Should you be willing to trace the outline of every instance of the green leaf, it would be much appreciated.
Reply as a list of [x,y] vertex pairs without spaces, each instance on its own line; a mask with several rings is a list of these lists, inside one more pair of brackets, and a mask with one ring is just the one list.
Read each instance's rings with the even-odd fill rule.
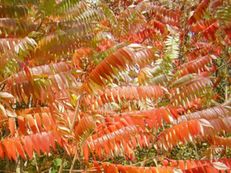
[[53,162],[56,167],[57,167],[61,166],[62,162],[62,159],[60,158],[56,158]]

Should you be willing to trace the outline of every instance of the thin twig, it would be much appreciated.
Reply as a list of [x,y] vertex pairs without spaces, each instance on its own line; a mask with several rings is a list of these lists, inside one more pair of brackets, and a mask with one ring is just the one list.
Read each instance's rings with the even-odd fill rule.
[[71,126],[70,128],[71,132],[73,129],[78,116],[79,111],[80,101],[82,97],[82,95],[80,95],[78,100],[77,103],[74,115],[74,118]]
[[78,157],[78,154],[77,149],[76,149],[74,158],[73,158],[71,166],[69,172],[71,173],[72,172],[76,161]]
[[[80,105],[80,101],[82,97],[82,95],[80,95],[78,101],[77,99],[77,103],[74,115],[73,121],[70,128],[71,131],[74,129],[75,123],[78,117],[79,109]],[[78,154],[76,149],[75,155],[72,161],[71,167],[69,172],[73,172],[72,171],[74,167],[74,165],[76,161],[77,158],[78,160]],[[59,173],[62,173],[63,165],[63,159],[65,158],[62,158],[62,161],[59,169]]]
[[225,89],[225,103],[228,99],[228,86],[226,84]]

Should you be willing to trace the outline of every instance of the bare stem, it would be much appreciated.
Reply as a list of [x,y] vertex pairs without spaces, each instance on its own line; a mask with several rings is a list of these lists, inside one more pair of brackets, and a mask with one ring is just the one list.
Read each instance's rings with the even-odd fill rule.
[[69,172],[70,173],[72,172],[76,161],[77,158],[78,160],[78,155],[77,148],[75,154],[75,155],[72,161],[72,162]]
[[[72,131],[75,125],[75,123],[77,119],[77,118],[79,119],[78,115],[79,115],[80,99],[81,101],[82,95],[80,95],[78,101],[77,99],[77,103],[74,115],[73,121],[71,125],[70,130]],[[73,171],[74,165],[76,161],[77,158],[78,160],[78,154],[77,149],[76,149],[74,158],[73,158],[70,170],[69,172],[71,173]],[[59,169],[59,173],[61,173],[63,168],[63,158],[61,164],[61,165]]]

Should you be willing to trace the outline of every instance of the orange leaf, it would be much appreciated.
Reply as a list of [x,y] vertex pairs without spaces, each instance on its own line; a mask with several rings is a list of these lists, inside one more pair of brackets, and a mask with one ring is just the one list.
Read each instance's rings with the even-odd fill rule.
[[0,158],[3,159],[4,159],[4,149],[2,143],[0,143]]
[[11,159],[16,160],[17,158],[16,148],[14,143],[12,139],[4,139],[3,142],[2,142],[5,149],[6,154],[9,159]]
[[19,127],[19,133],[22,134],[26,134],[26,127],[25,122],[25,118],[21,116],[18,116],[17,119]]
[[16,139],[18,138],[14,139],[15,145],[18,153],[23,159],[27,159],[26,158],[22,144],[20,140],[21,139]]
[[32,133],[37,133],[38,131],[35,121],[32,115],[31,114],[27,114],[26,118],[28,122],[30,129],[34,132]]
[[33,155],[33,144],[31,139],[30,136],[26,136],[22,139],[24,147],[24,151],[26,152],[30,159],[32,159]]
[[14,136],[15,134],[15,130],[16,126],[15,123],[15,119],[13,118],[9,118],[8,123],[9,123],[9,127],[11,136]]

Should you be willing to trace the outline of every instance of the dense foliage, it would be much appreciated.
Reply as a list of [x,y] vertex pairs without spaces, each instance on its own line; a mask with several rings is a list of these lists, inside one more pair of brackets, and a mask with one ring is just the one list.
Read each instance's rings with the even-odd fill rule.
[[0,0],[0,125],[1,131],[0,152],[0,171],[35,172],[60,172],[65,171],[114,173],[119,172],[133,173],[166,172],[208,172],[231,171],[231,84],[230,72],[231,60],[231,3],[227,0],[161,0],[151,1],[147,0],[101,1],[96,2],[75,0]]

